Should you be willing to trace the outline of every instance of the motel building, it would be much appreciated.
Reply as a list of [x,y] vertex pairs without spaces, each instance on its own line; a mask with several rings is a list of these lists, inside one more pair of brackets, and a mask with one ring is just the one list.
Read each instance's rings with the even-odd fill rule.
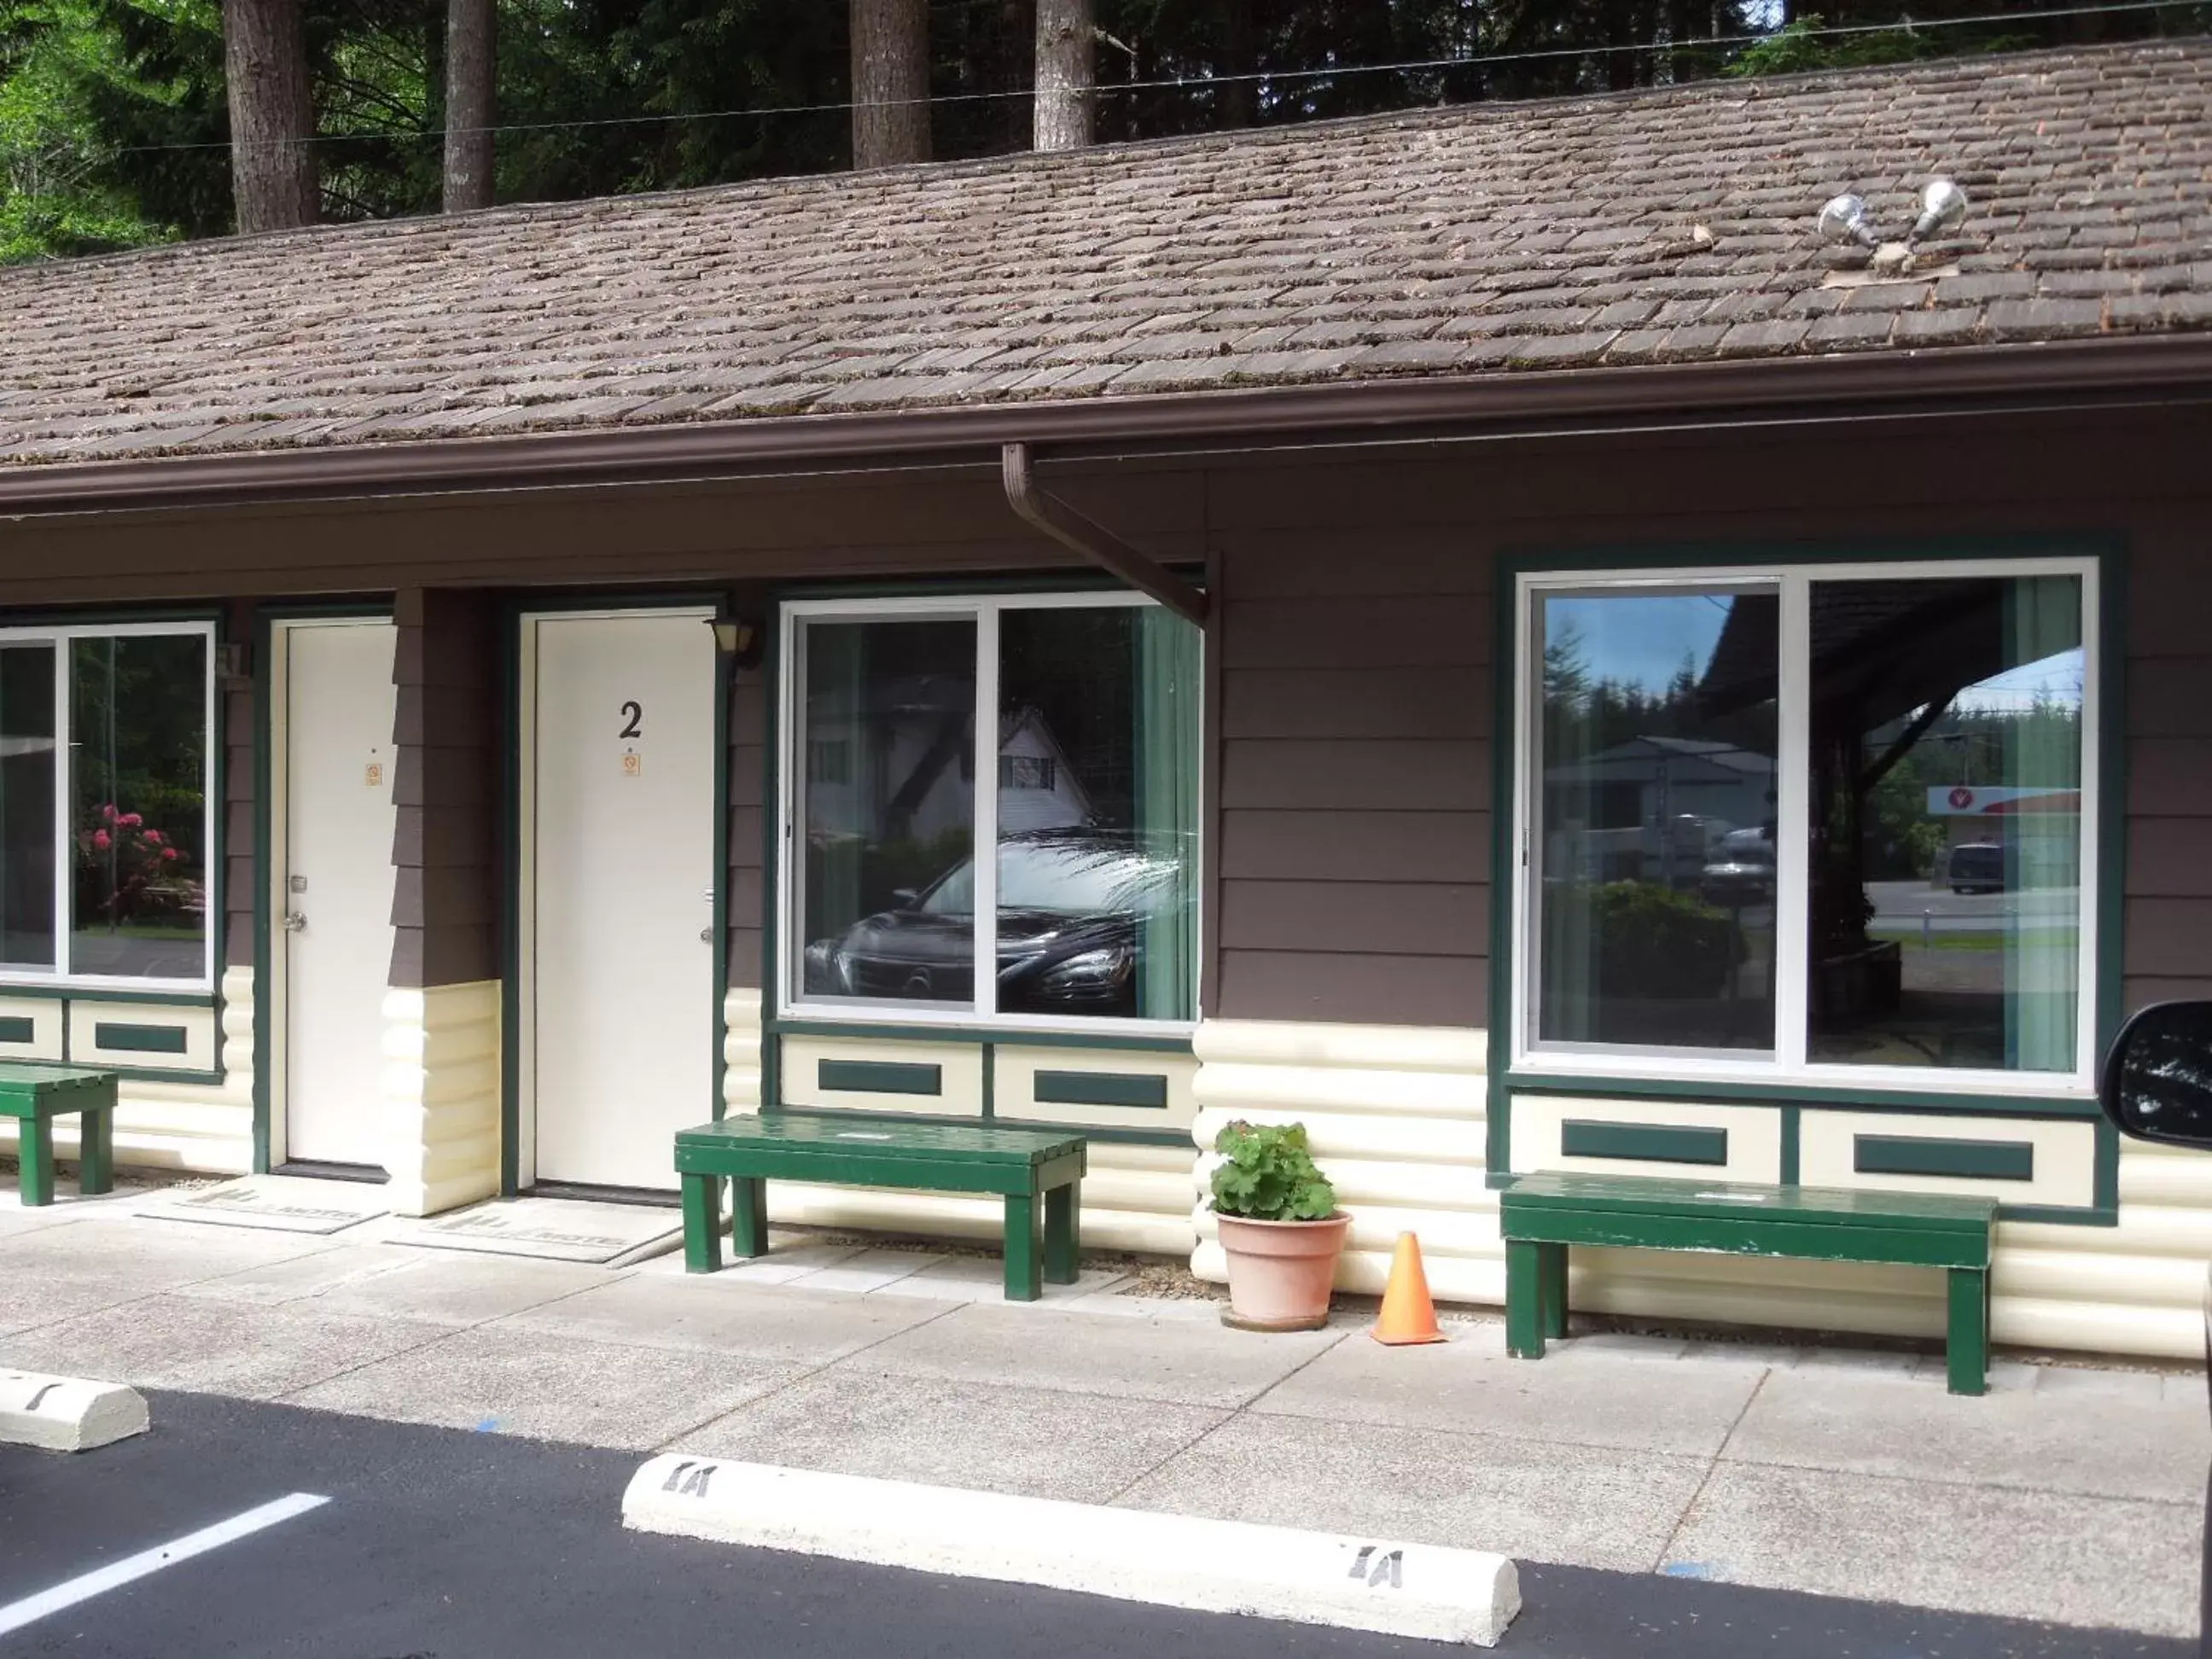
[[[1499,1182],[1541,1170],[1995,1196],[1995,1339],[2105,1353],[2191,1355],[2212,1225],[2212,1161],[2115,1139],[2094,1105],[2099,1056],[2128,1008],[2212,986],[2212,43],[2179,40],[1333,123],[1116,148],[273,234],[0,272],[0,1054],[114,1069],[123,1164],[361,1177],[409,1216],[529,1194],[673,1198],[676,1129],[762,1109],[1072,1127],[1088,1139],[1083,1243],[1223,1266],[1201,1200],[1206,1146],[1233,1118],[1300,1119],[1354,1220],[1340,1287],[1378,1291],[1399,1232],[1417,1231],[1440,1297],[1500,1304]],[[1943,1279],[1927,1269],[1593,1249],[1576,1254],[1572,1304],[1607,1313],[1929,1336],[1943,1328]],[[995,1200],[799,1185],[770,1194],[778,1220],[995,1239]],[[1819,222],[1840,192],[1861,196],[1879,252]],[[1938,177],[1967,198],[1903,246]]]

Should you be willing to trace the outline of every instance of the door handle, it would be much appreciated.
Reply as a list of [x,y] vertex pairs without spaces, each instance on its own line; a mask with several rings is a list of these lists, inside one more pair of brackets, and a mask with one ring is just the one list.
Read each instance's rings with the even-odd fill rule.
[[286,914],[283,920],[282,926],[286,932],[296,933],[305,931],[307,924],[304,915],[295,910]]

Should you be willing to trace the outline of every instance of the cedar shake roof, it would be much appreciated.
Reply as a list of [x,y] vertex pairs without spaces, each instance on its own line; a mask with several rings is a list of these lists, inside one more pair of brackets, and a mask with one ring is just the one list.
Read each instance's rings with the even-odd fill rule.
[[[2192,40],[1411,114],[1127,146],[274,234],[0,270],[0,459],[25,465],[514,433],[1399,377],[1525,374],[1579,367],[1979,345],[2212,327],[2212,40]],[[1886,237],[1903,234],[1922,182],[1944,173],[1973,198],[1966,224],[1906,281],[1869,283],[1864,252],[1819,240],[1814,216],[1832,193],[1858,189]]]

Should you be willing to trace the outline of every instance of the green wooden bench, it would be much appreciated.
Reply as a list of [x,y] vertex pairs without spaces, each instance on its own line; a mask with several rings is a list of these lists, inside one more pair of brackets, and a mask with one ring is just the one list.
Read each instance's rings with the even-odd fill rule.
[[[1005,1202],[1005,1294],[1009,1300],[1038,1300],[1043,1279],[1063,1284],[1076,1280],[1080,1182],[1086,1170],[1085,1142],[1066,1131],[823,1117],[775,1110],[759,1115],[736,1115],[680,1131],[675,1137],[675,1164],[682,1182],[687,1271],[703,1273],[720,1270],[720,1182],[726,1177],[734,1184],[732,1244],[739,1256],[757,1256],[767,1249],[768,1218],[763,1183],[769,1179],[1002,1195]],[[1037,1249],[1041,1212],[1043,1249]]]
[[1566,1334],[1567,1252],[1571,1246],[1668,1249],[1787,1258],[1905,1264],[1948,1270],[1948,1365],[1950,1392],[1976,1395],[1985,1391],[1988,1358],[1989,1273],[1996,1203],[1995,1199],[1546,1172],[1516,1177],[1499,1194],[1507,1267],[1507,1345],[1515,1356],[1540,1358],[1547,1338]]
[[111,1071],[0,1061],[0,1115],[17,1120],[20,1199],[24,1206],[43,1206],[53,1201],[55,1176],[51,1128],[52,1118],[74,1113],[80,1115],[79,1193],[88,1196],[110,1192],[112,1180],[112,1115],[117,1098],[117,1074]]

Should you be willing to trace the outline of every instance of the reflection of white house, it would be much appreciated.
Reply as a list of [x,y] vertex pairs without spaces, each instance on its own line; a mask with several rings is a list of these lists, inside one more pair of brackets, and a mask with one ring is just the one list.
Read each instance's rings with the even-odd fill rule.
[[1545,870],[1553,877],[1602,879],[1692,878],[1717,854],[1720,842],[1730,830],[1766,824],[1776,816],[1774,758],[1718,741],[1640,736],[1583,760],[1547,769],[1545,775]]
[[1041,714],[1032,708],[1001,720],[997,810],[1000,835],[1029,830],[1079,827],[1090,822],[1093,809],[1087,791]]
[[[969,826],[972,799],[968,718],[933,701],[896,699],[893,706],[864,722],[816,709],[808,749],[810,831],[874,840],[890,836],[927,841]],[[1024,709],[1001,718],[998,761],[1000,833],[1083,825],[1091,816],[1092,803],[1069,758],[1037,710]]]

